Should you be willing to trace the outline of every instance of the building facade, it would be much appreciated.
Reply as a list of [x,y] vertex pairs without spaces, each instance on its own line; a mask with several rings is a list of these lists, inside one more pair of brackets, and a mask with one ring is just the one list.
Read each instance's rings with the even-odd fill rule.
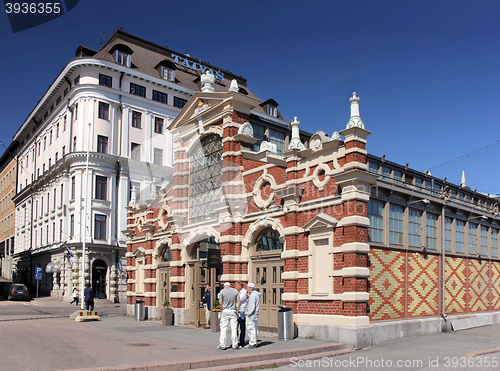
[[464,184],[457,186],[431,176],[368,154],[366,146],[369,133],[359,115],[359,96],[350,97],[351,115],[344,129],[329,136],[321,131],[311,135],[300,131],[297,119],[291,122],[284,149],[279,153],[269,137],[259,138],[262,124],[272,125],[266,131],[276,130],[262,101],[231,90],[221,93],[206,91],[195,93],[170,126],[174,139],[174,180],[160,190],[155,200],[145,204],[129,204],[127,229],[128,313],[133,313],[135,299],[144,299],[151,318],[157,316],[164,300],[172,302],[176,323],[204,324],[201,296],[206,283],[210,283],[216,292],[222,282],[254,282],[263,296],[258,326],[276,329],[278,305],[292,306],[300,335],[344,342],[354,347],[362,347],[399,337],[445,330],[463,314],[477,321],[499,322],[500,303],[497,289],[500,266],[497,253],[499,224],[498,199],[472,191]]
[[[81,276],[94,287],[100,286],[99,297],[117,301],[118,264],[125,256],[125,237],[121,232],[127,228],[126,207],[130,201],[141,202],[156,198],[158,190],[172,179],[173,167],[172,135],[167,128],[169,124],[194,93],[201,88],[200,76],[204,70],[210,70],[217,76],[216,89],[223,89],[233,79],[237,79],[244,94],[252,96],[243,78],[234,76],[230,73],[119,30],[97,51],[79,46],[74,59],[65,66],[14,136],[14,140],[20,144],[18,184],[16,198],[16,229],[13,267],[18,281],[34,285],[34,267],[41,267],[44,272],[40,288],[54,297],[70,299],[73,285],[81,285]],[[83,245],[86,246],[88,257],[82,266]]]
[[0,276],[7,280],[12,280],[12,256],[14,252],[15,211],[15,206],[12,198],[16,195],[17,173],[17,155],[18,145],[14,141],[5,151],[0,160],[0,264]]

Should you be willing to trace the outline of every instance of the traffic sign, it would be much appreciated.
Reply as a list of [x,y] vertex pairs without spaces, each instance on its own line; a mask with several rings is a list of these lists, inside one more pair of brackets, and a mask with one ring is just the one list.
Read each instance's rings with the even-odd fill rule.
[[119,260],[118,265],[119,270],[121,273],[122,269],[122,262],[123,261]]
[[35,279],[37,280],[41,280],[42,278],[42,268],[40,267],[35,267]]

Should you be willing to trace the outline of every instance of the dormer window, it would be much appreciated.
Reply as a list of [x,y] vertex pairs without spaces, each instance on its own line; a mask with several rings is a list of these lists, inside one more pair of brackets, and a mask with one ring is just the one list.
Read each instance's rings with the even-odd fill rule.
[[166,80],[170,81],[175,82],[175,70],[165,66],[162,66],[161,69],[161,76]]
[[120,50],[116,50],[116,63],[129,67],[130,67],[131,63],[131,55],[127,53]]
[[277,117],[277,107],[270,105],[268,105],[267,108],[267,114],[274,117]]

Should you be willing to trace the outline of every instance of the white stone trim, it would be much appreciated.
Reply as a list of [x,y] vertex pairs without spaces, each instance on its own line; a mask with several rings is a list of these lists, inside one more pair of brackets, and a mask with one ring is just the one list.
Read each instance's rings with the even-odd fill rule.
[[368,166],[365,164],[360,162],[354,161],[352,162],[346,163],[343,168],[345,172],[346,171],[348,170],[355,169],[368,170]]
[[[292,271],[290,272],[283,272],[282,275],[282,279],[285,280],[298,280],[299,278],[299,272],[297,271]],[[285,295],[284,293],[283,295]]]
[[224,235],[226,236],[221,236],[219,239],[219,244],[226,243],[241,243],[243,239],[243,236],[239,235]]
[[171,267],[181,267],[184,265],[182,264],[186,264],[182,261],[171,261],[170,264]]
[[[184,298],[186,297],[186,293],[184,292],[170,292],[170,298]],[[156,296],[156,293],[155,294]]]
[[341,294],[334,294],[333,296],[333,300],[340,300],[344,302],[367,302],[369,299],[369,293],[365,292],[345,292]]
[[297,302],[299,299],[299,294],[297,293],[283,293],[282,296],[283,301],[290,301]]
[[170,278],[170,282],[175,283],[179,283],[186,282],[186,276],[171,276]]
[[221,257],[223,263],[227,262],[234,263],[246,263],[250,261],[250,256],[246,255],[247,256],[235,255],[224,255]]
[[352,242],[350,243],[346,243],[340,246],[336,247],[333,248],[333,252],[336,253],[347,253],[351,252],[368,253],[370,249],[370,245],[366,243],[356,242]]
[[369,326],[369,316],[353,316],[331,315],[304,314],[294,314],[294,321],[301,324],[316,324],[320,326],[323,325],[334,325],[350,327],[354,327]]
[[368,202],[370,198],[369,194],[365,192],[355,191],[351,191],[353,192],[348,192],[342,193],[341,197],[342,201],[346,201],[357,200]]
[[369,277],[370,273],[369,268],[363,267],[346,267],[339,270],[334,270],[333,272],[333,276],[336,277]]
[[354,226],[369,227],[370,225],[370,221],[368,217],[356,216],[348,216],[343,218],[338,222],[337,226],[340,227]]

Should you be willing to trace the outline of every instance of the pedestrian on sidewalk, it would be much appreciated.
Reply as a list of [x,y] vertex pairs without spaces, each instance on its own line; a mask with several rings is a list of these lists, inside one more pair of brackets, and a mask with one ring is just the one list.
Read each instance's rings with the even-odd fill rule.
[[238,291],[235,289],[230,287],[230,283],[226,282],[224,285],[224,289],[219,293],[219,298],[222,308],[220,320],[220,334],[219,345],[216,349],[224,350],[229,348],[227,345],[227,337],[229,328],[231,332],[231,341],[233,351],[238,349],[237,320],[238,316],[237,311],[237,301]]
[[206,320],[205,324],[205,329],[209,329],[210,327],[210,321],[211,301],[211,286],[207,283],[205,292],[202,299],[203,307],[204,307]]
[[244,347],[248,349],[253,349],[257,347],[258,335],[258,316],[260,307],[260,303],[261,293],[255,290],[256,287],[254,283],[251,282],[247,284],[247,290],[249,293],[245,314],[247,319],[245,320],[249,338],[249,344]]
[[84,292],[85,309],[88,310],[93,311],[94,309],[94,293],[92,288],[91,287],[90,283],[87,283]]
[[98,298],[101,288],[101,286],[99,280],[96,281],[95,290],[95,298],[98,299],[99,297]]
[[73,288],[72,295],[73,300],[69,303],[70,305],[75,302],[77,307],[79,304],[79,293],[77,288],[76,286]]
[[245,321],[245,312],[247,304],[247,290],[243,287],[243,283],[241,281],[237,281],[235,286],[238,291],[238,304],[237,302],[238,310],[238,316],[239,338],[239,347],[245,347],[245,336],[246,332]]

